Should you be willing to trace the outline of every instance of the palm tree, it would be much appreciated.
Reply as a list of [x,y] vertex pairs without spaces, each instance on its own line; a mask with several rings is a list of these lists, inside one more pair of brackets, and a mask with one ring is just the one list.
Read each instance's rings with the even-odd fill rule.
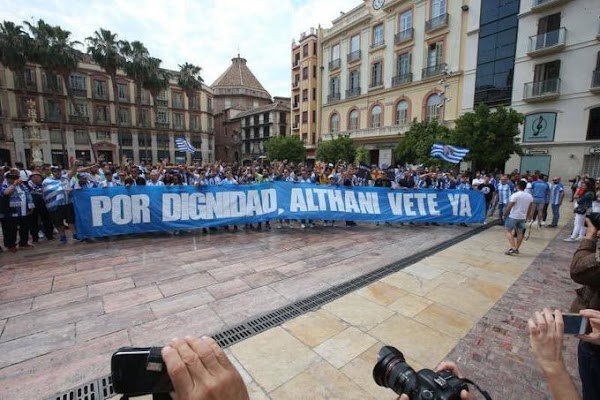
[[[0,63],[12,71],[15,77],[15,84],[19,80],[23,79],[26,64],[28,60],[31,39],[28,34],[24,31],[22,26],[16,24],[10,21],[4,21],[0,26]],[[25,87],[22,86],[23,93],[25,93]]]
[[171,76],[169,72],[160,68],[161,61],[160,59],[151,57],[149,61],[148,75],[143,85],[143,88],[149,91],[153,99],[154,124],[156,128],[157,112],[158,109],[157,104],[157,97],[165,90],[169,88]]
[[[115,109],[117,130],[121,127],[120,119],[120,109],[117,78],[117,73],[118,69],[123,67],[124,63],[124,58],[122,54],[123,41],[118,40],[118,35],[100,27],[99,30],[95,31],[93,36],[86,38],[88,44],[87,51],[91,56],[93,61],[101,67],[110,76],[111,80],[115,105]],[[122,153],[121,147],[119,142],[119,152]],[[120,139],[120,132],[118,133]]]
[[203,80],[200,75],[201,67],[186,62],[185,64],[179,66],[180,70],[178,78],[178,84],[184,91],[188,99],[188,110],[191,110],[191,101],[196,91],[201,90]]

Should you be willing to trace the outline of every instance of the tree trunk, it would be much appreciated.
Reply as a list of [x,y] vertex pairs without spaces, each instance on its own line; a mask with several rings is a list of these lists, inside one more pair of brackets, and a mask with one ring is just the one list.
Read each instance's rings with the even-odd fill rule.
[[[84,121],[84,116],[76,105],[73,96],[72,91],[69,80],[70,73],[66,75],[61,73],[63,79],[67,94],[67,98],[73,107],[76,114],[80,119],[82,121]],[[89,129],[87,129],[89,146],[90,146],[91,156],[91,161],[95,163],[98,159],[97,152],[93,145],[93,142],[91,137],[91,133]]]
[[[144,128],[142,121],[142,82],[138,80],[135,82],[136,88],[136,96],[135,100],[137,112],[138,139],[139,142],[139,133],[145,133]],[[146,137],[144,137],[144,158],[147,158],[147,148]]]
[[116,72],[112,74],[110,74],[115,106],[115,114],[116,118],[115,123],[116,123],[118,139],[119,149],[119,158],[122,159],[124,152],[123,154],[122,142],[120,132],[121,123],[120,120],[120,104],[118,92],[118,87],[116,79]]

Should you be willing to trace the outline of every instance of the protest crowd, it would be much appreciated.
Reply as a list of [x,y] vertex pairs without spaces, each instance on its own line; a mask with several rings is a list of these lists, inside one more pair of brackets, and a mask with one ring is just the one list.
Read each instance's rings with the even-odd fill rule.
[[[296,164],[286,161],[275,161],[268,164],[256,161],[246,166],[216,162],[211,164],[169,165],[166,159],[159,165],[130,165],[125,157],[118,166],[111,163],[86,163],[72,158],[68,169],[51,165],[41,165],[28,169],[21,163],[16,163],[14,167],[5,166],[0,178],[1,203],[0,208],[4,246],[10,252],[32,248],[42,237],[48,240],[58,239],[61,244],[68,243],[66,229],[70,231],[73,240],[78,240],[75,224],[73,201],[73,191],[89,188],[107,188],[119,186],[155,186],[250,185],[267,182],[282,181],[321,185],[350,187],[361,186],[387,187],[391,190],[413,189],[434,190],[480,190],[484,195],[488,216],[497,215],[503,220],[503,209],[508,203],[511,195],[516,189],[516,181],[527,179],[529,191],[532,184],[536,192],[538,183],[543,182],[544,186],[540,191],[542,198],[534,193],[535,201],[541,203],[539,210],[539,225],[545,225],[549,209],[553,211],[550,227],[555,227],[558,221],[560,203],[564,194],[564,188],[558,177],[547,183],[547,177],[529,172],[521,176],[517,171],[505,176],[498,171],[489,173],[467,170],[460,174],[417,166],[397,166],[384,169],[363,164],[355,165],[340,161],[335,164],[318,162],[312,167],[302,163]],[[300,228],[315,227],[315,221],[309,220],[295,221]],[[277,220],[277,228],[292,227],[292,220]],[[262,222],[255,225],[247,224],[241,229],[263,229]],[[572,186],[585,186],[585,179],[577,177]],[[219,227],[203,228],[204,233],[217,231]],[[346,226],[351,227],[357,224],[352,221],[345,221]],[[323,221],[323,225],[335,225],[334,221]],[[265,221],[265,229],[271,229],[270,221]],[[223,230],[238,227],[222,226]]]

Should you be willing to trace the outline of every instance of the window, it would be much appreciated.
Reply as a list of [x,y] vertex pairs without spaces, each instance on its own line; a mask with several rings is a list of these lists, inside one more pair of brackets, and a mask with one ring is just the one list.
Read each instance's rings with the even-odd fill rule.
[[590,109],[589,115],[587,135],[586,140],[600,140],[600,107],[597,107]]
[[308,79],[309,73],[308,67],[304,67],[302,70],[302,79],[304,80]]
[[86,90],[86,77],[81,75],[71,75],[69,78],[69,82],[71,89],[82,90]]
[[151,137],[149,133],[139,132],[138,135],[138,143],[139,147],[147,147],[151,146]]
[[120,123],[125,125],[129,124],[129,109],[127,108],[120,108],[119,111],[119,121]]
[[98,80],[94,80],[94,97],[100,99],[106,99],[108,98],[107,89],[107,83],[104,81]]
[[62,83],[60,75],[43,72],[42,75],[42,79],[43,89],[46,91],[53,92],[62,93]]
[[263,123],[266,124],[270,122],[270,112],[269,114],[268,112],[263,114]]
[[402,100],[397,103],[396,107],[395,124],[401,126],[405,126],[408,122],[408,102],[404,100]]
[[561,14],[557,13],[541,18],[538,23],[537,37],[535,38],[536,42],[535,45],[536,45],[535,49],[539,49],[552,46],[558,44],[560,34]]
[[96,131],[96,140],[99,141],[106,141],[110,142],[111,140],[111,133],[106,131]]
[[202,140],[201,135],[197,134],[192,134],[190,138],[190,142],[193,147],[199,150],[201,149],[202,145]]
[[207,98],[207,107],[209,112],[212,112],[213,110],[212,98],[208,97],[210,98]]
[[200,101],[199,96],[195,95],[193,96],[191,96],[189,100],[190,102],[190,107],[195,110],[199,110],[200,108]]
[[231,107],[232,106],[232,102],[231,99],[225,99],[224,102],[224,108],[227,109]]
[[133,147],[132,146],[133,144],[132,133],[123,131],[124,132],[119,132],[118,137],[119,135],[119,139],[121,146]]
[[316,78],[317,76],[317,66],[315,65],[313,65],[313,78]]
[[163,110],[159,110],[157,113],[157,117],[156,119],[158,123],[168,124],[169,123],[168,112]]
[[353,36],[352,36],[350,40],[350,53],[353,53],[360,50],[360,34],[358,34]]
[[358,110],[354,109],[350,111],[349,118],[349,128],[350,130],[354,130],[358,129],[359,123],[359,114]]
[[85,145],[89,144],[89,139],[88,132],[84,130],[74,130],[74,143],[77,145]]
[[360,75],[359,70],[354,70],[350,72],[349,83],[349,88],[352,89],[356,89],[360,87],[360,78],[359,80]]
[[308,101],[308,89],[303,89],[302,92],[302,100],[304,101]]
[[35,70],[34,70],[30,68],[26,68],[23,72],[23,76],[24,84],[27,86],[35,86],[36,84],[36,79]]
[[190,128],[194,130],[198,130],[200,128],[199,123],[199,117],[196,115],[192,115],[190,119]]
[[183,127],[183,114],[179,113],[175,113],[174,112],[173,117],[174,128],[178,129],[182,129]]
[[127,84],[118,83],[117,86],[118,92],[118,96],[120,101],[129,101],[128,93],[128,89]]
[[446,0],[432,0],[431,5],[431,17],[432,19],[443,15],[446,13]]
[[308,43],[307,43],[303,45],[303,57],[307,57],[309,54],[309,50]]
[[400,77],[408,76],[410,74],[411,70],[411,54],[409,53],[405,53],[398,55],[397,62],[397,76]]
[[316,88],[313,88],[312,91],[312,100],[316,100]]
[[426,104],[425,121],[430,122],[439,118],[440,114],[440,110],[442,107],[442,101],[441,96],[436,94],[432,94],[427,100]]
[[339,114],[337,113],[333,113],[330,119],[330,132],[334,133],[339,131]]
[[339,76],[335,76],[330,78],[330,88],[329,92],[330,96],[335,97],[336,95],[338,100],[339,99],[340,87],[340,80]]
[[107,106],[96,106],[95,109],[95,117],[96,123],[108,123],[109,119],[109,111]]
[[307,111],[303,111],[302,114],[302,123],[304,123],[308,122],[308,113]]
[[380,46],[384,44],[384,26],[383,24],[379,24],[374,27],[373,28],[373,36],[372,47],[376,47]]
[[77,116],[78,114],[76,110],[76,107],[79,111],[79,113],[85,117],[88,116],[88,108],[86,103],[80,102],[75,102],[75,107],[74,107],[72,102],[69,102],[69,115],[73,116]]
[[63,138],[62,133],[60,129],[51,129],[50,132],[50,143],[53,144],[60,144],[63,142]]
[[[167,134],[162,134],[160,133],[156,135],[157,139],[157,146],[160,148],[168,148],[169,146],[169,135]],[[161,157],[164,158],[166,157]]]
[[55,122],[59,121],[60,119],[61,112],[60,111],[59,103],[53,100],[47,100],[46,103],[46,118],[48,121]]
[[336,44],[331,47],[330,61],[340,60],[340,45],[338,44]]
[[427,68],[434,68],[439,66],[442,64],[443,48],[443,42],[440,41],[429,45],[427,55]]
[[[20,118],[24,118],[29,119],[29,108],[27,102],[30,100],[36,101],[35,100],[34,98],[20,97],[19,100],[20,100],[19,115]],[[37,101],[36,103],[36,110],[37,108]]]
[[384,62],[380,61],[372,64],[371,71],[371,87],[380,86],[383,84],[382,77],[382,73],[383,63]]
[[413,19],[412,10],[410,10],[403,12],[399,17],[399,32],[405,32],[411,29],[412,29],[413,25],[412,26]]
[[150,110],[146,109],[142,109],[141,112],[140,117],[140,121],[141,125],[145,127],[149,127],[150,125]]
[[560,73],[561,61],[557,60],[547,63],[536,65],[534,71],[534,80],[530,94],[533,96],[539,96],[548,93],[556,93],[559,91],[560,79]]
[[183,97],[182,93],[178,92],[173,92],[172,95],[173,107],[176,108],[183,108]]
[[377,128],[381,126],[381,119],[382,109],[380,105],[376,105],[372,108],[371,113],[371,127],[373,128]]

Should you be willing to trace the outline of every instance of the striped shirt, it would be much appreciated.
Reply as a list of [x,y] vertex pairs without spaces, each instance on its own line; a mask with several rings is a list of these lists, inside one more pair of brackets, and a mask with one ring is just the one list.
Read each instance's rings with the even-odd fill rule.
[[510,183],[503,184],[498,182],[497,189],[499,204],[503,204],[505,205],[509,204],[511,195],[514,191],[514,186]]
[[[29,211],[35,207],[32,197],[28,188],[25,184],[15,185],[14,189],[8,196],[8,204],[9,210],[6,212],[13,217],[22,217],[27,215]],[[4,196],[5,191],[12,186],[5,181],[0,188],[0,195]]]
[[44,200],[49,211],[55,211],[59,206],[69,204],[72,202],[70,194],[69,178],[63,178],[57,179],[52,176],[45,178],[42,184]]
[[552,205],[556,205],[560,204],[561,198],[561,193],[564,192],[564,186],[561,182],[557,184],[553,184],[551,190],[551,203]]
[[165,186],[163,181],[159,180],[156,181],[156,182],[151,179],[146,181],[146,186]]

